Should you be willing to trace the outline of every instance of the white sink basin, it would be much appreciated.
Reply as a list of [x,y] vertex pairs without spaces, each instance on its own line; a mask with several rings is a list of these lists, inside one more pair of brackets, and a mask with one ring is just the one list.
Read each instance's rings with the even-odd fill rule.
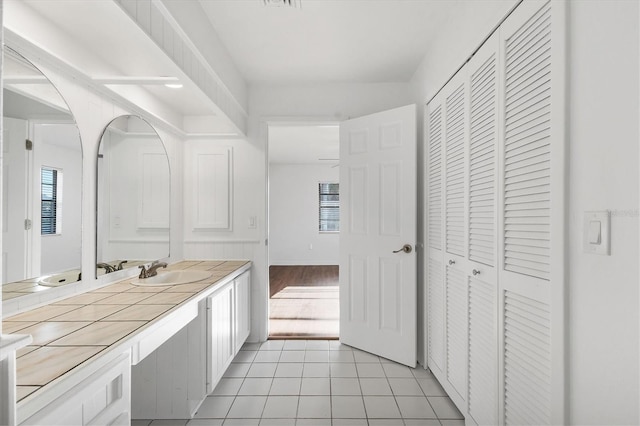
[[76,282],[78,281],[80,270],[74,270],[44,277],[39,280],[39,284],[43,286],[52,287],[56,287]]
[[142,286],[166,286],[184,284],[196,282],[212,277],[212,272],[197,270],[174,270],[176,271],[157,272],[159,273],[155,276],[143,279],[137,278],[131,281],[131,284]]

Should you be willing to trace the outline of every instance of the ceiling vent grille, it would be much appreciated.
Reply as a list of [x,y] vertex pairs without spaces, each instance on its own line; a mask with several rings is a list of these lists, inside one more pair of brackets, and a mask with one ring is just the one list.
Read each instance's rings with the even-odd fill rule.
[[301,0],[263,0],[263,2],[265,6],[277,7],[283,7],[300,8],[301,6]]

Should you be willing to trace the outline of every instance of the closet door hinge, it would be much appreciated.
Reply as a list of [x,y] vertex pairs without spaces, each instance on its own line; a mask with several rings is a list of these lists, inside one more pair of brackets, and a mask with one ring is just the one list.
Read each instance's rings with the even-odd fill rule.
[[25,141],[25,149],[28,151],[32,151],[33,149],[33,142],[31,140],[27,139]]
[[32,227],[32,221],[29,219],[25,219],[24,222],[24,229],[26,230],[30,230]]

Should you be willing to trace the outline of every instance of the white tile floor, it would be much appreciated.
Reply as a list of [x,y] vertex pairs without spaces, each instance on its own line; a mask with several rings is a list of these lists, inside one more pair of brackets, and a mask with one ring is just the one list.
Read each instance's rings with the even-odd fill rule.
[[420,367],[413,369],[341,344],[337,341],[317,340],[273,340],[260,344],[245,344],[212,394],[207,397],[192,420],[134,420],[132,426],[214,426],[219,425],[336,426],[345,425],[396,426],[432,425],[453,426],[464,425],[463,417],[434,377]]

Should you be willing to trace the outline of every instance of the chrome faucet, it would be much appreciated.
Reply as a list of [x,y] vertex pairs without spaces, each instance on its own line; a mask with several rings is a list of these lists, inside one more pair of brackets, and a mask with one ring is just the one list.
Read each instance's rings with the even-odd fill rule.
[[147,268],[145,268],[145,265],[141,265],[138,267],[142,270],[141,271],[138,278],[141,279],[152,277],[156,275],[157,275],[157,271],[160,267],[165,268],[168,266],[166,262],[153,261],[151,265]]
[[102,268],[105,269],[106,272],[105,273],[107,274],[115,271],[115,269],[112,265],[105,263],[99,263],[95,266],[98,268]]

